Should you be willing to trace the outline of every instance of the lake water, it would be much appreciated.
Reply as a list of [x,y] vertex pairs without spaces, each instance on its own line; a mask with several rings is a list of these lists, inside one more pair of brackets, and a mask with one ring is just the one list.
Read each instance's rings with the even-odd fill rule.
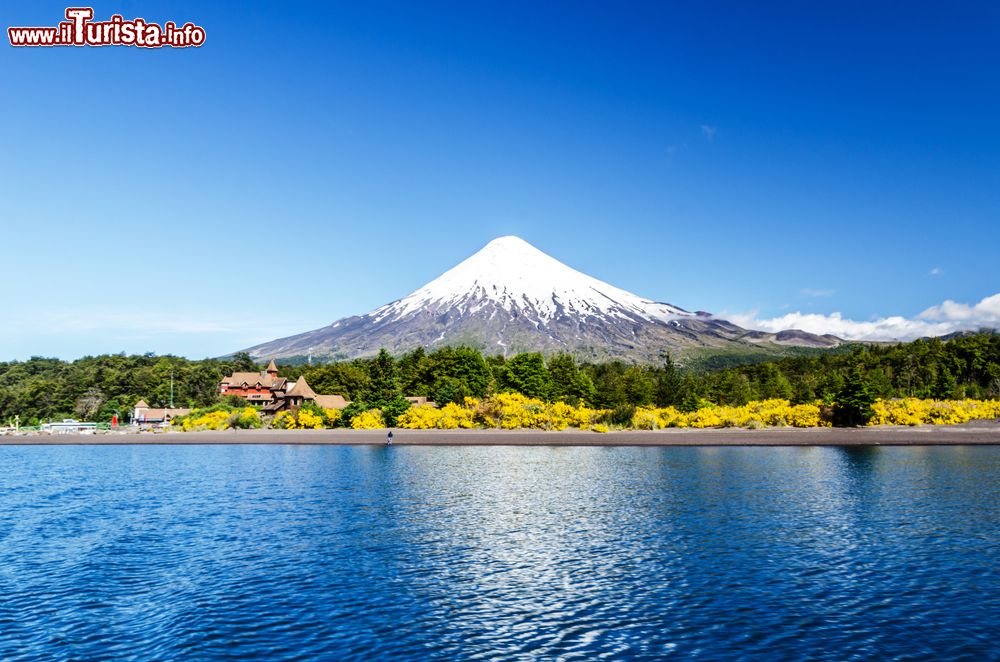
[[374,659],[655,659],[670,655],[706,659],[1000,659],[1000,447],[823,448],[548,448],[542,447],[86,446],[78,447],[0,447],[0,659]]

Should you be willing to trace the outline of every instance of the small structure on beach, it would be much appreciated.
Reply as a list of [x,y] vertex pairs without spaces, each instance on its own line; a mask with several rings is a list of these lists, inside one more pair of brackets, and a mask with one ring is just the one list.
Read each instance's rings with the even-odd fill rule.
[[64,419],[58,422],[43,423],[40,427],[41,433],[58,434],[93,433],[96,431],[96,423],[90,422],[81,422],[74,419]]
[[315,397],[315,404],[325,409],[336,409],[340,410],[346,408],[351,402],[341,395],[329,395],[317,394]]
[[404,399],[412,405],[410,406],[422,406],[437,407],[435,402],[431,401],[425,396],[404,396]]
[[169,423],[172,419],[189,414],[192,410],[189,408],[151,408],[144,400],[140,399],[136,404],[133,410],[132,422],[136,424],[150,424],[159,425]]

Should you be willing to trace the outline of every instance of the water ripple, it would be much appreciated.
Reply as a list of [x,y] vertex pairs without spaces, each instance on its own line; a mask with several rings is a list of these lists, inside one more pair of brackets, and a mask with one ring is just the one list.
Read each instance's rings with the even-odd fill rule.
[[666,656],[708,659],[1000,659],[994,629],[1000,618],[1000,448],[725,448],[719,449],[411,447],[140,447],[0,447],[0,659],[11,660],[122,658],[223,660],[252,657],[272,660],[467,659],[659,659]]

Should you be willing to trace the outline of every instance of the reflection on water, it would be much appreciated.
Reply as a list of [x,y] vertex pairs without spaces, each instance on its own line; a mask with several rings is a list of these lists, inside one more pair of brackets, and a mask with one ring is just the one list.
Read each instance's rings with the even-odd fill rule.
[[292,446],[0,448],[4,472],[0,488],[0,659],[89,658],[101,655],[161,658],[367,659],[376,656],[442,659],[473,657],[658,658],[668,653],[697,657],[818,658],[953,657],[998,658],[993,625],[1000,620],[1000,448],[677,448],[339,447]]

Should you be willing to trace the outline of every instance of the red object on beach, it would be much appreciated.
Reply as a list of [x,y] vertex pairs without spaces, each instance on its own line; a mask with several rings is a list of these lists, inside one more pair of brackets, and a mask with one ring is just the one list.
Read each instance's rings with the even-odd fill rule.
[[112,418],[111,422],[111,426],[113,427],[117,427],[118,425],[118,417],[116,413]]

